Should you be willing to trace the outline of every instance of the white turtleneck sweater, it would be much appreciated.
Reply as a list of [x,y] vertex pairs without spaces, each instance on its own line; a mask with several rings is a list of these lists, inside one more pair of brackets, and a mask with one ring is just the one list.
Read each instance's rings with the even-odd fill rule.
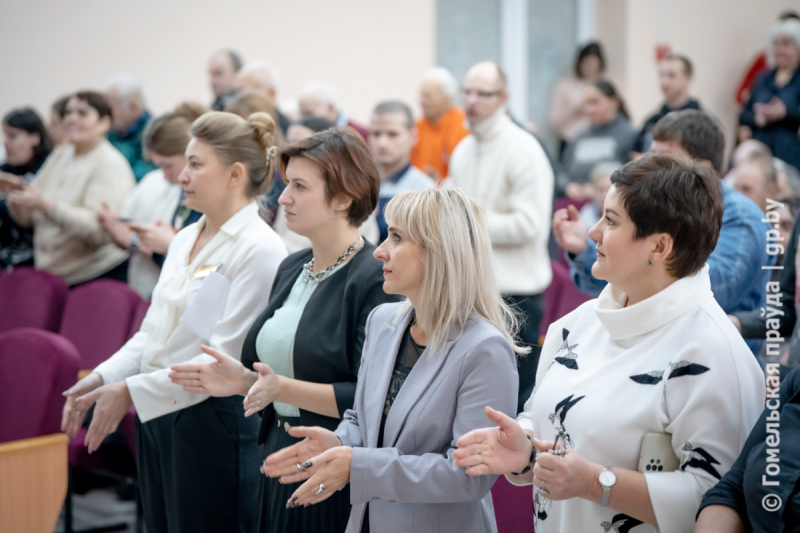
[[544,150],[532,135],[513,123],[507,115],[505,107],[501,107],[495,113],[479,124],[471,127],[471,134],[462,140],[454,150],[449,165],[450,176],[446,186],[460,188],[487,210],[489,235],[492,241],[498,285],[501,293],[509,295],[526,295],[542,293],[550,284],[552,277],[547,246],[549,235],[553,196],[553,172]]
[[[591,300],[549,327],[539,363],[536,388],[517,421],[542,440],[554,440],[556,423],[548,419],[566,398],[568,407],[554,417],[572,438],[576,451],[589,461],[606,466],[637,471],[643,435],[649,432],[671,434],[672,449],[683,465],[674,472],[644,473],[659,529],[642,523],[632,528],[632,532],[692,533],[697,510],[705,492],[719,480],[731,467],[764,406],[765,377],[745,343],[712,295],[707,265],[695,275],[680,279],[654,296],[625,308],[626,295],[608,284],[597,300]],[[545,518],[539,517],[536,533],[607,531],[606,526],[628,519],[624,532],[634,522],[619,512],[579,498],[551,503]],[[507,477],[514,484],[530,484],[529,475]],[[715,461],[703,460],[705,452]]]

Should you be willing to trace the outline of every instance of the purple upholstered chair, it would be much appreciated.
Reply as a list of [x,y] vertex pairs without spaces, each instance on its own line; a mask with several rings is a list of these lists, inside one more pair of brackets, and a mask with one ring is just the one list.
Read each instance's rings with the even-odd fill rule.
[[63,280],[59,277],[43,271],[38,271],[28,267],[18,267],[11,272],[0,277],[0,332],[22,327],[32,327],[57,332],[62,318],[62,312],[68,289]]
[[112,280],[101,279],[80,286],[72,290],[67,299],[59,332],[65,337],[71,340],[80,353],[84,369],[92,369],[115,353],[128,339],[132,320],[141,299],[136,292],[124,283]]
[[551,261],[553,276],[551,284],[544,292],[544,312],[540,327],[540,341],[542,341],[550,324],[561,318],[578,307],[592,298],[579,291],[570,278],[569,269],[560,263]]
[[0,334],[0,421],[0,442],[36,437],[60,432],[62,410],[65,400],[61,394],[75,383],[81,365],[77,350],[68,340],[57,334],[33,328],[20,328]]
[[511,484],[504,476],[500,476],[492,488],[492,497],[497,525],[498,533],[534,533],[532,502],[532,485],[520,487]]

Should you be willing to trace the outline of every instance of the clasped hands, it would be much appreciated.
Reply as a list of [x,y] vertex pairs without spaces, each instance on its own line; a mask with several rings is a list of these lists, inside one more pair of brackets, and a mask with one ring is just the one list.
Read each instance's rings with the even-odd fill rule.
[[466,473],[471,476],[495,474],[500,475],[522,472],[530,464],[531,446],[535,446],[539,453],[532,468],[534,486],[543,490],[547,499],[558,501],[579,497],[591,500],[595,500],[597,476],[603,467],[588,461],[575,451],[568,448],[562,456],[550,452],[554,445],[554,441],[529,440],[521,426],[513,419],[487,406],[486,415],[497,427],[478,429],[467,433],[460,438],[457,443],[458,448],[453,454],[457,466],[467,468]]
[[52,205],[48,200],[44,198],[39,188],[28,184],[20,177],[4,172],[0,174],[0,190],[11,204],[24,208],[39,210],[46,213],[51,209]]
[[96,404],[92,420],[84,440],[89,452],[93,453],[101,444],[105,437],[114,432],[133,402],[125,381],[104,385],[102,376],[96,372],[92,372],[62,394],[67,398],[63,409],[61,428],[71,439],[75,437],[82,424],[87,411]]
[[754,120],[759,127],[763,127],[768,124],[783,119],[786,115],[787,110],[783,101],[775,95],[769,103],[756,103],[752,106],[755,113]]

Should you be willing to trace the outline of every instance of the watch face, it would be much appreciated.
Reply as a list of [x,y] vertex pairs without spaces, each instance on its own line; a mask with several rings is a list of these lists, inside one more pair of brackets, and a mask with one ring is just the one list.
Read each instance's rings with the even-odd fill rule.
[[616,483],[616,476],[613,471],[609,470],[604,470],[599,474],[598,479],[602,486],[609,487]]

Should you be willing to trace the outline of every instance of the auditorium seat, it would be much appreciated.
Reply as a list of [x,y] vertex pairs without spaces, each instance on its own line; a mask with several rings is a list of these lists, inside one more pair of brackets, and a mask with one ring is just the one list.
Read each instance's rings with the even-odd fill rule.
[[540,345],[543,340],[549,325],[571,312],[585,302],[591,299],[591,297],[579,291],[570,278],[569,268],[560,263],[551,261],[553,276],[551,284],[544,292],[544,308],[543,317],[540,326]]
[[0,312],[0,332],[22,327],[32,327],[54,332],[58,331],[61,322],[63,309],[68,289],[62,278],[43,271],[38,271],[30,267],[20,267],[0,277],[0,301],[2,305]]
[[508,482],[504,476],[500,476],[495,483],[491,491],[497,525],[498,533],[534,533],[532,501],[532,485],[519,487]]

